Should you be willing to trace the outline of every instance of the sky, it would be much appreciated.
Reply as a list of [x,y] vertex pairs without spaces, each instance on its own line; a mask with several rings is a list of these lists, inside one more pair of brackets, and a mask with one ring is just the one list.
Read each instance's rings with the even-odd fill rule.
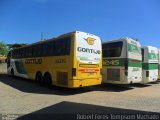
[[136,39],[143,45],[149,45],[154,46],[160,48],[160,0],[0,0],[0,41],[7,43],[33,43],[39,41],[41,38],[41,34],[43,31],[44,38],[47,39],[66,33],[78,30],[78,31],[82,31],[97,35],[101,38],[103,42],[124,37],[130,37]]

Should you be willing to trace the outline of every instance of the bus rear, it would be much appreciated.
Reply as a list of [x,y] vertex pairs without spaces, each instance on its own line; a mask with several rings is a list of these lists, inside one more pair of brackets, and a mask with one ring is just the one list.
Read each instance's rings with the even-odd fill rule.
[[132,39],[127,39],[128,53],[128,59],[127,63],[128,62],[125,67],[126,73],[126,78],[129,84],[130,83],[140,83],[142,80],[142,57],[141,50],[141,46],[139,42]]
[[146,46],[142,47],[142,55],[143,59],[142,57],[143,61],[142,67],[143,69],[143,79],[142,83],[145,83],[157,81],[158,77],[158,49],[155,47],[149,46]]
[[99,37],[88,33],[82,32],[76,32],[74,36],[74,43],[73,60],[73,64],[72,73],[73,79],[74,80],[70,81],[71,86],[75,87],[86,86],[96,85],[101,84],[102,77],[101,73],[102,65],[102,55],[101,40]]
[[109,42],[103,43],[103,82],[106,83],[121,84],[140,83],[142,79],[142,63],[141,65],[142,57],[140,47],[141,47],[140,43],[130,38],[121,38],[123,39],[113,40]]
[[158,49],[158,79],[160,79],[160,49]]

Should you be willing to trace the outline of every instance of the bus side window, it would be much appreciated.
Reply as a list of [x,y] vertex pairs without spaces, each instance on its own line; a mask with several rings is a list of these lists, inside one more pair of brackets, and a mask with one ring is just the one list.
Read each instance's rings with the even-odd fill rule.
[[28,57],[29,52],[29,48],[27,46],[26,51],[26,57]]
[[17,56],[16,56],[18,59],[19,55],[19,50],[17,48],[16,52]]
[[42,47],[43,51],[42,49],[42,55],[45,56],[47,55],[47,43],[43,43]]
[[19,57],[18,56],[18,50],[16,48],[15,53],[15,58]]
[[44,56],[49,56],[53,55],[53,41],[51,42],[46,42],[42,44],[39,45],[38,49],[39,53],[37,54]]
[[19,49],[16,50],[17,54],[17,58],[19,58]]
[[53,46],[52,50],[52,54],[54,57],[55,53],[55,41],[52,41],[52,48]]
[[24,56],[24,48],[21,48],[21,56],[19,57],[23,58]]
[[65,55],[69,55],[70,53],[70,48],[71,40],[70,39],[72,38],[69,38],[65,40],[65,45],[64,43],[65,47]]
[[53,40],[42,44],[44,45],[41,47],[41,50],[39,49],[38,51],[42,51],[40,52],[44,55],[42,56],[56,56],[69,55],[70,51],[70,39],[69,37],[67,38],[61,38],[57,40]]
[[21,58],[22,50],[23,49],[18,49],[19,53],[18,59],[19,58]]
[[61,54],[61,46],[62,48],[61,44],[61,40],[56,40],[55,43],[55,55],[57,56]]
[[47,47],[48,51],[47,49],[48,52],[46,53],[50,56],[53,55],[53,51],[54,47],[53,45],[53,41],[51,41],[47,43]]
[[26,56],[26,48],[24,48],[23,55],[24,59]]
[[60,51],[60,55],[69,55],[70,53],[70,37],[65,37],[67,38],[64,38],[60,40],[59,39],[61,48]]
[[15,50],[12,50],[11,54],[12,58],[16,57],[14,56],[15,54]]
[[21,58],[23,53],[23,49],[20,48],[19,51],[19,58]]
[[42,54],[42,46],[43,45],[39,44],[37,45],[37,49],[36,53],[37,51],[37,56],[41,56]]
[[16,50],[14,50],[14,58],[16,58],[17,54],[16,55]]
[[103,47],[102,52],[102,56],[105,57],[106,55],[105,44],[102,44],[102,49]]
[[36,51],[37,53],[36,49],[36,45],[34,45],[32,49],[33,51],[33,57],[36,57]]
[[30,46],[29,49],[29,57],[32,57],[32,46]]
[[66,52],[66,48],[65,50],[66,43],[66,39],[62,39],[61,42],[61,47],[62,45],[61,50],[61,55],[67,55],[65,54]]

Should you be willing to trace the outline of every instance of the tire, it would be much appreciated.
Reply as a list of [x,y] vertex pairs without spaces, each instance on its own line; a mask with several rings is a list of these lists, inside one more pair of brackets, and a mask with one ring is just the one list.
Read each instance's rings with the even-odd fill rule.
[[14,71],[12,67],[11,72],[11,76],[14,77]]
[[50,74],[48,73],[44,75],[44,83],[46,87],[50,88],[52,85],[52,78]]
[[39,72],[36,74],[36,81],[38,85],[43,86],[44,84],[44,82],[42,74]]

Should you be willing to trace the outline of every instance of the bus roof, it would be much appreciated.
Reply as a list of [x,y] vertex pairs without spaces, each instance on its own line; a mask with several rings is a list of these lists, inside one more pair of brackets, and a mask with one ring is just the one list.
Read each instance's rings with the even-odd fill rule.
[[72,32],[66,33],[58,36],[55,38],[65,36],[69,34],[80,33],[86,34],[94,37],[99,37],[95,35],[90,33],[79,31],[74,31]]
[[131,40],[139,44],[140,45],[139,41],[134,40],[133,38],[128,37],[124,37],[122,38],[111,40],[104,42],[103,43],[103,44],[108,43],[116,42],[119,41],[123,41],[130,42]]
[[28,44],[24,46],[16,48],[14,49],[24,48],[29,46],[34,45],[41,43],[43,43],[54,40],[58,38],[60,38],[71,35],[75,33],[82,33],[87,34],[94,37],[99,37],[97,36],[86,32],[78,31],[72,31],[74,32],[70,32],[59,35],[59,36],[48,39],[39,41],[34,43]]
[[157,50],[159,49],[153,46],[142,46],[142,48],[144,48],[145,50],[145,48],[153,50],[157,49]]

